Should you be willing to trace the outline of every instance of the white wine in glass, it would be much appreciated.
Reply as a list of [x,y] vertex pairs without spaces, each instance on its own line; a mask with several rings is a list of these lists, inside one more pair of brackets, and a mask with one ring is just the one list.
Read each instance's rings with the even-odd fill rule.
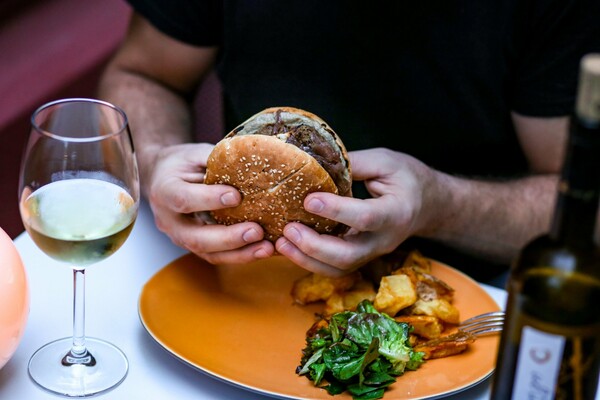
[[29,373],[34,382],[50,392],[71,397],[92,396],[109,390],[122,382],[128,372],[128,359],[116,346],[99,339],[85,338],[85,268],[104,259],[119,249],[131,232],[139,207],[139,180],[132,140],[126,115],[120,108],[102,101],[91,99],[65,99],[46,104],[35,111],[31,120],[31,129],[21,167],[19,187],[20,211],[25,228],[38,247],[49,256],[71,266],[74,275],[73,306],[73,335],[47,344],[35,352],[29,363]]

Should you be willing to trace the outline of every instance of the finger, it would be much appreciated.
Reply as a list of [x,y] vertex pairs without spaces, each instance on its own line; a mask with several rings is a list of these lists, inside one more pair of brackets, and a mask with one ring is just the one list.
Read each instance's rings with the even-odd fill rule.
[[383,196],[376,199],[360,199],[338,196],[333,194],[321,192],[316,192],[307,196],[304,202],[304,206],[307,211],[314,214],[343,223],[362,232],[373,231],[377,230],[387,222],[388,214],[385,210],[389,210],[393,205],[388,204],[387,196]]
[[[378,178],[382,175],[383,169],[382,167],[386,164],[387,156],[386,152],[370,149],[368,150],[363,150],[353,151],[349,153],[350,163],[352,170],[352,176],[353,180],[361,181]],[[378,162],[374,162],[373,159],[376,156]]]
[[181,177],[181,178],[190,183],[203,183],[205,178],[206,166],[208,157],[215,145],[209,144],[196,144],[187,149],[182,158],[183,163],[179,164],[180,170],[177,170]]
[[[288,257],[298,264],[306,268],[318,268],[322,270],[329,270],[329,274],[333,273],[337,274],[340,273],[329,269],[332,268],[339,270],[343,274],[351,272],[366,261],[366,254],[368,254],[369,242],[364,240],[358,240],[357,236],[347,239],[343,239],[336,236],[324,234],[322,235],[304,225],[297,223],[289,223],[284,229],[284,238],[292,244],[298,251],[291,247],[287,249],[283,249]],[[369,239],[366,235],[363,239]]]
[[212,225],[200,225],[198,221],[192,218],[181,216],[188,220],[176,230],[171,230],[173,236],[176,243],[197,254],[205,254],[235,250],[256,242],[262,241],[264,237],[264,232],[258,224],[251,222],[247,222],[228,226],[216,224]]
[[190,164],[196,164],[200,165],[205,166],[208,158],[215,146],[214,144],[206,143],[197,143],[195,144],[186,144],[180,145],[185,148],[184,159]]
[[307,270],[316,274],[335,278],[343,276],[350,272],[339,269],[308,256],[304,253],[290,241],[286,237],[281,237],[276,242],[275,247],[279,254],[284,256],[299,266]]
[[159,210],[155,215],[155,222],[158,229],[166,233],[175,244],[192,252],[212,263],[240,263],[249,262],[272,256],[274,252],[274,247],[270,242],[262,240],[264,236],[264,232],[260,226],[254,223],[246,223],[234,225],[230,227],[215,225],[208,226],[204,220],[198,217]]
[[237,189],[227,185],[208,185],[184,182],[178,179],[174,178],[164,182],[162,186],[158,191],[154,197],[162,196],[161,202],[167,207],[174,212],[185,214],[200,211],[206,211],[237,206],[241,201],[241,195]]
[[205,143],[185,143],[183,144],[175,145],[165,148],[162,154],[164,159],[169,160],[169,165],[176,166],[177,170],[188,170],[201,169],[205,167],[208,157],[214,146],[213,144]]
[[238,249],[220,252],[210,253],[197,253],[200,257],[213,264],[243,264],[252,262],[270,257],[274,254],[274,248],[273,244],[265,240],[260,242],[251,244]]

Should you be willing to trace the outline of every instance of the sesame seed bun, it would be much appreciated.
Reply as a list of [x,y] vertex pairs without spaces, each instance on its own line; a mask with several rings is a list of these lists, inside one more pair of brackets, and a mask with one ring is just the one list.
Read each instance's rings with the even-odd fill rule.
[[319,117],[306,111],[290,107],[273,107],[257,113],[232,131],[215,146],[208,159],[205,180],[205,184],[226,184],[236,187],[242,195],[242,202],[238,207],[214,210],[210,213],[215,221],[226,225],[247,221],[258,222],[265,229],[265,238],[273,242],[282,236],[283,229],[288,222],[301,222],[321,233],[340,234],[346,231],[347,227],[334,221],[308,213],[303,206],[304,197],[313,192],[328,192],[351,197],[351,169],[345,147],[333,130]]

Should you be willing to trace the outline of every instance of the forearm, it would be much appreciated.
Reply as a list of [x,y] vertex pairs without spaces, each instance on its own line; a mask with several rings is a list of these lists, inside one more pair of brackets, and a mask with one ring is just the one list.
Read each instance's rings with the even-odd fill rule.
[[159,152],[163,149],[173,145],[191,142],[193,138],[192,131],[192,118],[189,105],[182,96],[164,86],[141,75],[115,68],[109,68],[104,75],[99,86],[99,97],[123,108],[127,114],[130,124],[139,166],[141,184],[143,193],[147,195],[148,183]]
[[469,180],[436,173],[435,193],[427,199],[427,205],[422,209],[428,212],[422,219],[423,223],[417,235],[440,241],[474,254],[483,255],[496,261],[506,263],[511,261],[529,240],[549,230],[556,197],[556,190],[558,179],[557,175],[538,175],[510,181],[497,182]]

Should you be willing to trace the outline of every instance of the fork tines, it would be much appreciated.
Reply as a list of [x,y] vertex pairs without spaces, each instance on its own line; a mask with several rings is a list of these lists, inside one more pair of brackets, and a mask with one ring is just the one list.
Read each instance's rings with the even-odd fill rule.
[[499,311],[497,312],[492,312],[479,315],[468,319],[462,322],[459,326],[459,330],[469,333],[476,336],[498,332],[502,330],[505,314],[503,311]]

